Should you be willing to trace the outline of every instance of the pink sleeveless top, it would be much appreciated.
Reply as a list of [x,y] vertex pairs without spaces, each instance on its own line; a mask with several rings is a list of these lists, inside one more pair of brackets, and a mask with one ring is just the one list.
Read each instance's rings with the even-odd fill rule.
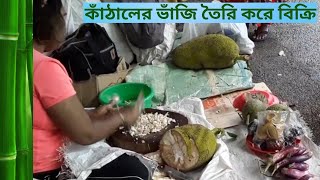
[[59,154],[59,148],[64,144],[65,137],[46,112],[47,109],[64,100],[76,94],[71,81],[64,66],[58,61],[42,54],[34,49],[33,53],[34,63],[34,75],[33,98],[33,169],[33,173],[43,172],[58,169],[62,165]]

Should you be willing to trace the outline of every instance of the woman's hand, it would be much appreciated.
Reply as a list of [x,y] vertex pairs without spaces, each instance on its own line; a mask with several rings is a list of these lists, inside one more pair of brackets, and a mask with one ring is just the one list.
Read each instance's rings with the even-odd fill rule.
[[[48,114],[49,114],[53,121],[62,131],[68,138],[77,143],[83,145],[88,145],[104,139],[109,137],[116,132],[123,123],[121,116],[118,109],[113,108],[112,104],[101,106],[94,110],[89,111],[85,111],[76,94],[59,103],[47,109]],[[120,109],[125,115],[126,123],[131,124],[137,120],[137,110],[132,107],[130,108],[125,108],[125,111]]]
[[94,120],[107,119],[107,115],[113,112],[114,111],[116,111],[116,108],[114,108],[114,105],[116,105],[116,102],[113,101],[109,104],[100,106],[97,108],[93,110],[87,111],[89,116],[90,116],[90,118]]
[[123,119],[124,123],[124,125],[129,126],[133,125],[138,119],[144,108],[144,96],[142,92],[141,91],[134,106],[132,108],[132,106],[127,107],[125,111],[124,109],[124,115],[121,115]]
[[135,106],[124,107],[123,109],[113,108],[114,104],[113,103],[99,107],[92,111],[86,112],[83,107],[78,98],[76,94],[55,105],[47,109],[47,111],[50,116],[55,124],[72,140],[79,144],[84,145],[88,145],[109,137],[118,130],[120,126],[125,125],[129,126],[135,123],[141,113],[144,106],[144,100],[143,96],[139,97],[137,101]]
[[126,126],[130,126],[134,124],[138,119],[141,113],[141,111],[135,106],[131,107],[129,107],[123,108],[123,113],[120,109],[120,113],[122,114],[125,127]]
[[111,102],[110,104],[101,106],[94,110],[88,113],[91,118],[91,119],[98,120],[109,120],[107,119],[111,116],[120,116],[119,122],[120,121],[122,121],[122,125],[123,124],[126,126],[130,126],[134,124],[138,119],[141,113],[139,106],[129,106],[120,108],[114,108],[115,102]]

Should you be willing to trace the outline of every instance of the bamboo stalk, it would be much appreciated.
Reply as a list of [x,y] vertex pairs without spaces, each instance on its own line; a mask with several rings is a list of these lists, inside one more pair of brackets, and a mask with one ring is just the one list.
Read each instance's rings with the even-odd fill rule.
[[9,157],[5,158],[0,158],[0,165],[1,179],[10,180],[14,180],[16,179],[15,174],[16,158],[15,154],[14,156]]
[[17,1],[0,1],[1,10],[0,13],[0,53],[1,57],[0,64],[0,77],[2,77],[2,84],[0,90],[0,112],[1,116],[0,123],[0,169],[1,179],[15,179],[16,148],[15,120],[15,81],[16,77],[15,73],[16,65],[16,56],[18,33],[18,5]]
[[12,179],[9,177],[15,177],[16,142],[15,119],[15,78],[16,78],[15,74],[16,54],[16,50],[17,44],[15,38],[11,40],[7,40],[3,37],[0,37],[0,53],[5,60],[0,60],[0,77],[6,77],[2,79],[4,81],[2,86],[0,89],[0,112],[1,116],[0,123],[1,130],[0,131],[0,168],[0,172],[1,176],[5,179]]
[[[32,77],[28,77],[28,71],[26,71],[26,87],[25,89],[27,109],[26,114],[27,125],[26,129],[27,129],[28,140],[27,163],[27,180],[32,179],[33,179],[33,131],[32,126],[33,122],[32,113],[32,105],[30,101],[30,97],[29,79],[32,79]],[[29,66],[25,67],[28,68],[28,67]]]
[[30,96],[31,107],[33,107],[33,66],[33,0],[26,0],[26,33],[27,51],[27,56],[28,76]]
[[28,121],[27,112],[31,106],[27,102],[26,97],[30,98],[26,92],[26,88],[28,88],[27,84],[27,55],[26,44],[27,46],[26,39],[26,0],[19,0],[18,28],[19,33],[17,54],[16,73],[16,143],[17,149],[16,172],[16,178],[19,180],[28,179],[28,176],[30,173],[27,167],[29,166],[28,159],[28,153],[30,149],[28,140],[30,136],[29,131],[30,125],[32,122]]
[[[17,120],[16,128],[17,132],[23,133],[25,134],[20,134],[20,138],[17,137],[17,149],[16,172],[16,178],[19,180],[24,180],[22,179],[28,180],[33,178],[33,174],[32,169],[33,171],[32,157],[33,153],[32,148],[32,117],[29,88],[27,66],[25,62],[23,70],[25,76],[21,75],[20,83],[16,84],[23,84],[22,90],[17,92],[17,94],[21,94],[19,103],[23,104],[21,106],[17,105],[17,110],[21,111],[22,116],[17,115]],[[21,68],[18,65],[17,68]],[[18,119],[21,118],[20,121]]]
[[26,17],[25,10],[25,1],[23,0],[19,0],[19,23],[18,21],[19,27],[18,25],[19,30],[18,47],[17,51],[16,76],[16,127],[17,133],[21,133],[17,135],[17,150],[23,150],[28,149],[27,138],[25,130],[26,128],[26,102],[25,97],[26,97],[25,93],[26,83],[26,69],[27,65],[26,42],[26,34],[25,27],[26,29],[25,22],[26,22],[25,15]]
[[[11,168],[14,163],[15,165],[16,153],[16,134],[15,127],[15,80],[16,76],[15,74],[16,54],[17,42],[17,37],[11,37],[0,35],[0,53],[2,56],[3,60],[0,60],[0,77],[4,77],[0,91],[0,112],[1,116],[0,123],[1,130],[0,131],[0,159],[1,167],[0,171],[1,177],[4,177],[4,179],[10,179],[10,177],[15,176],[15,167]],[[7,172],[1,172],[5,170]]]
[[27,150],[25,151],[18,150],[17,152],[16,163],[16,175],[15,179],[18,180],[30,180],[27,178],[30,178],[30,174],[28,168],[29,161],[28,156],[29,154]]
[[33,118],[32,114],[33,110],[33,0],[26,0],[26,27],[27,57],[27,78],[28,84],[27,82],[28,89],[26,89],[29,93],[29,101],[27,101],[27,104],[30,104],[31,108],[31,110],[27,112],[28,114],[27,119],[28,117],[30,123],[27,124],[31,127],[26,128],[28,129],[27,135],[28,133],[28,139],[28,147],[30,148],[28,154],[28,164],[27,168],[29,173],[27,179],[32,179],[33,177],[33,147],[33,139],[32,122]]

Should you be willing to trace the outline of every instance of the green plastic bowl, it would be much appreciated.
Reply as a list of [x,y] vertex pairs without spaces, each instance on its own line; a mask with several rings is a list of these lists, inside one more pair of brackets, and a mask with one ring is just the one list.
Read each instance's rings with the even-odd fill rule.
[[154,97],[154,93],[153,89],[145,84],[139,83],[123,83],[115,85],[109,87],[102,91],[99,95],[99,99],[102,104],[109,104],[114,96],[119,96],[120,100],[118,104],[119,106],[123,106],[134,105],[138,97],[140,92],[143,91],[144,95],[144,108],[151,108],[152,106],[152,98]]

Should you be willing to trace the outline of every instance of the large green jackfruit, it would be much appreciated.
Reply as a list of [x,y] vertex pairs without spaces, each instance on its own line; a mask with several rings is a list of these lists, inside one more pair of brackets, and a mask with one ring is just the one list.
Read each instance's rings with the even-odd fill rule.
[[189,124],[183,126],[172,129],[165,133],[160,142],[160,154],[165,163],[170,166],[178,170],[186,172],[193,170],[205,164],[212,158],[215,153],[217,149],[217,143],[215,133],[211,130],[201,125],[197,124]]
[[172,59],[174,64],[179,68],[196,70],[205,69],[221,69],[231,67],[235,64],[237,60],[250,60],[249,56],[240,56],[239,53],[240,53],[239,46],[235,42],[235,41],[228,37],[224,35],[220,34],[212,34],[200,36],[178,46],[172,53]]

